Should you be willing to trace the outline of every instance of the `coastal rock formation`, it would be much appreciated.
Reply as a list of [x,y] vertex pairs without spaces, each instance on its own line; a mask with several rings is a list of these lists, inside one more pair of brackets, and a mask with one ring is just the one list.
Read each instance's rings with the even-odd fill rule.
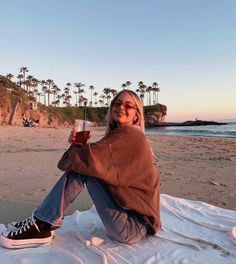
[[157,126],[164,126],[162,127],[169,126],[199,126],[216,125],[225,125],[228,123],[222,122],[211,121],[203,120],[189,120],[187,121],[178,123],[172,122],[167,122],[161,123]]
[[165,121],[165,117],[167,113],[167,108],[165,105],[159,104],[157,104],[153,106],[148,106],[144,107],[145,115],[145,126],[148,127],[155,127],[159,125],[164,123]]

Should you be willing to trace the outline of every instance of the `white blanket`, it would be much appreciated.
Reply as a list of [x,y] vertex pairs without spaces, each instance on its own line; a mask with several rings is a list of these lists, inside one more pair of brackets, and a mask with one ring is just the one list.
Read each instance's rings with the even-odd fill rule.
[[[35,248],[31,248],[14,250],[8,250],[0,247],[0,263],[3,264],[50,264],[54,263],[61,264],[90,263],[94,264],[103,263],[133,263],[145,263],[149,264],[154,263],[162,264],[187,263],[193,264],[198,263],[209,263],[218,264],[227,263],[236,264],[236,238],[234,233],[236,224],[236,211],[233,211],[220,208],[198,201],[194,201],[176,198],[166,195],[161,195],[161,217],[163,225],[163,230],[155,236],[151,236],[133,245],[128,245],[117,242],[108,237],[105,229],[98,216],[94,207],[87,211],[81,212],[75,211],[73,215],[67,216],[64,220],[64,226],[56,231],[56,234],[52,245]],[[4,230],[5,226],[0,224],[0,231]]]

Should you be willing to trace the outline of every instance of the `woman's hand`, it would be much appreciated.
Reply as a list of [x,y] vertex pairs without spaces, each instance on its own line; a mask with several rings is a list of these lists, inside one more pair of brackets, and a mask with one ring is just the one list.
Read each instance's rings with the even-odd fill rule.
[[74,127],[70,134],[69,139],[68,137],[68,141],[70,144],[74,144],[75,139],[76,131],[75,127]]
[[73,129],[70,135],[68,140],[71,145],[79,145],[83,144],[82,145],[86,144],[88,140],[90,137],[90,131],[83,131],[77,132],[75,127],[74,129],[73,127]]

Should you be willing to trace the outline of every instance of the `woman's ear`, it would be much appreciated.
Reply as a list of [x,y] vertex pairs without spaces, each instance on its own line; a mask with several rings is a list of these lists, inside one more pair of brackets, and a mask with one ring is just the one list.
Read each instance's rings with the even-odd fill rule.
[[133,123],[134,123],[138,120],[138,116],[136,115],[133,119]]

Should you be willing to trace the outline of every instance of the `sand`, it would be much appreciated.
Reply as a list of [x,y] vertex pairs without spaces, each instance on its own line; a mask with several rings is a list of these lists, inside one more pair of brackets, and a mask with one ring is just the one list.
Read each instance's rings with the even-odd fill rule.
[[[149,135],[148,137],[154,152],[158,159],[155,163],[161,175],[161,193],[193,200],[200,200],[226,209],[236,210],[236,139],[201,137],[192,137]],[[42,200],[62,174],[56,165],[62,154],[68,147],[67,139],[71,129],[69,128],[35,128],[13,127],[0,127],[0,222],[5,224],[12,219],[18,220],[29,216],[33,210]],[[84,210],[88,209],[93,203],[85,190],[66,213],[71,214],[75,209]],[[92,132],[91,143],[104,136],[104,128],[96,128]]]

